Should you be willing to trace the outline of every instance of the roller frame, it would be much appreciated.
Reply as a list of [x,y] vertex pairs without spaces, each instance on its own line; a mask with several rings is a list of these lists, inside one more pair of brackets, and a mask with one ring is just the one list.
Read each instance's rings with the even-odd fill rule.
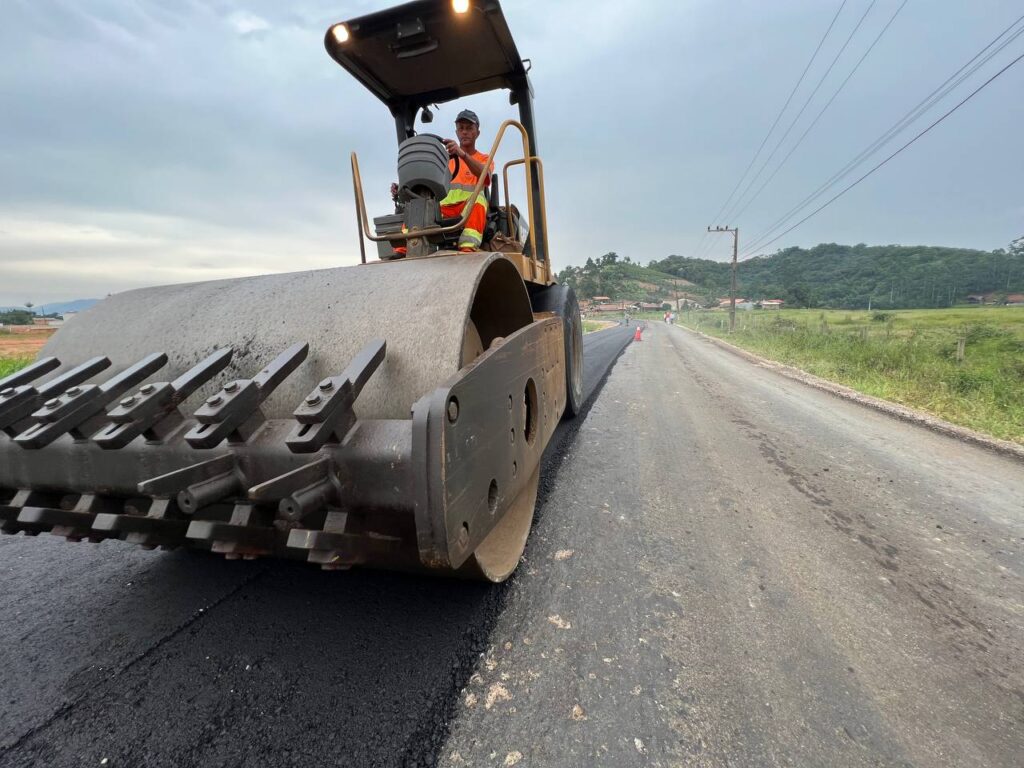
[[[329,568],[364,564],[398,568],[454,571],[462,567],[534,477],[543,451],[566,404],[561,320],[547,317],[492,343],[478,359],[412,405],[410,419],[357,419],[352,408],[359,391],[385,356],[383,343],[373,341],[358,357],[358,365],[337,378],[350,385],[341,407],[330,411],[339,432],[317,452],[298,452],[293,437],[310,424],[307,397],[293,419],[266,419],[250,432],[212,447],[194,448],[186,438],[201,423],[166,409],[154,413],[173,424],[166,432],[150,428],[123,447],[113,449],[68,433],[40,447],[28,447],[5,435],[0,436],[0,526],[6,534],[52,532],[73,540],[119,538],[149,547],[199,547],[238,557],[270,555],[305,559]],[[528,411],[532,414],[531,441],[525,436]],[[531,380],[537,399],[527,407]],[[487,503],[492,478],[498,490]]]

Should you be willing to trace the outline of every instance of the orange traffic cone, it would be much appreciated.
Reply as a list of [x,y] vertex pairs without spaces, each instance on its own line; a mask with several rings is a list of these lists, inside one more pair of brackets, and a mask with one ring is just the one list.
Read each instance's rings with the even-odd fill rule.
[[642,328],[638,325],[636,329],[634,337],[634,341],[642,341],[641,329]]

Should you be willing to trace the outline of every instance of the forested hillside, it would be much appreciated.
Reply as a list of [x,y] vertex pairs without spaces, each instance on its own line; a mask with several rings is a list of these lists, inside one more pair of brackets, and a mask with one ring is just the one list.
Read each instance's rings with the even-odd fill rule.
[[654,302],[677,295],[699,295],[699,289],[687,279],[658,271],[657,268],[647,267],[634,263],[627,257],[621,257],[610,251],[597,259],[589,258],[583,267],[567,267],[558,274],[558,281],[572,286],[580,298],[591,298],[595,296],[606,296],[613,300],[644,301]]
[[[1024,237],[1011,242],[1009,249],[990,251],[927,246],[882,246],[822,244],[810,249],[789,248],[768,256],[741,261],[738,266],[738,294],[751,299],[782,298],[790,306],[815,306],[839,308],[863,308],[869,304],[881,308],[923,308],[948,306],[966,301],[968,294],[1024,293]],[[643,267],[612,252],[595,259],[589,257],[583,267],[568,267],[558,274],[559,281],[572,285],[580,297],[607,296],[614,300],[656,301],[677,294],[698,297],[709,303],[729,294],[730,263],[672,255]]]
[[[738,293],[751,298],[782,298],[790,305],[847,308],[865,307],[870,299],[874,307],[941,307],[965,301],[968,295],[995,292],[1024,292],[1024,237],[1011,243],[1009,250],[984,251],[944,247],[888,245],[884,246],[821,244],[810,249],[788,248],[766,257],[758,257],[740,262],[738,268]],[[700,286],[704,295],[727,296],[731,266],[727,263],[672,255],[660,261],[650,261],[649,267],[662,273],[680,276]]]

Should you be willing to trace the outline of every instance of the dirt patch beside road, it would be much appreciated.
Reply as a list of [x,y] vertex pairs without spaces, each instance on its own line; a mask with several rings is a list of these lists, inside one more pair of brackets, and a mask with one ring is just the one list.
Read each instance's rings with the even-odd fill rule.
[[10,333],[0,332],[0,358],[34,358],[55,331],[54,329],[43,329],[24,332]]

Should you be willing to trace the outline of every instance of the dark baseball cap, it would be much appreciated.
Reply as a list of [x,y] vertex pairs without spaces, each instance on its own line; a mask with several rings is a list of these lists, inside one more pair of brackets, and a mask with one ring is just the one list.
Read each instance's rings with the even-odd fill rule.
[[455,122],[462,120],[468,121],[473,123],[479,127],[480,123],[479,119],[475,112],[464,108],[457,116]]

